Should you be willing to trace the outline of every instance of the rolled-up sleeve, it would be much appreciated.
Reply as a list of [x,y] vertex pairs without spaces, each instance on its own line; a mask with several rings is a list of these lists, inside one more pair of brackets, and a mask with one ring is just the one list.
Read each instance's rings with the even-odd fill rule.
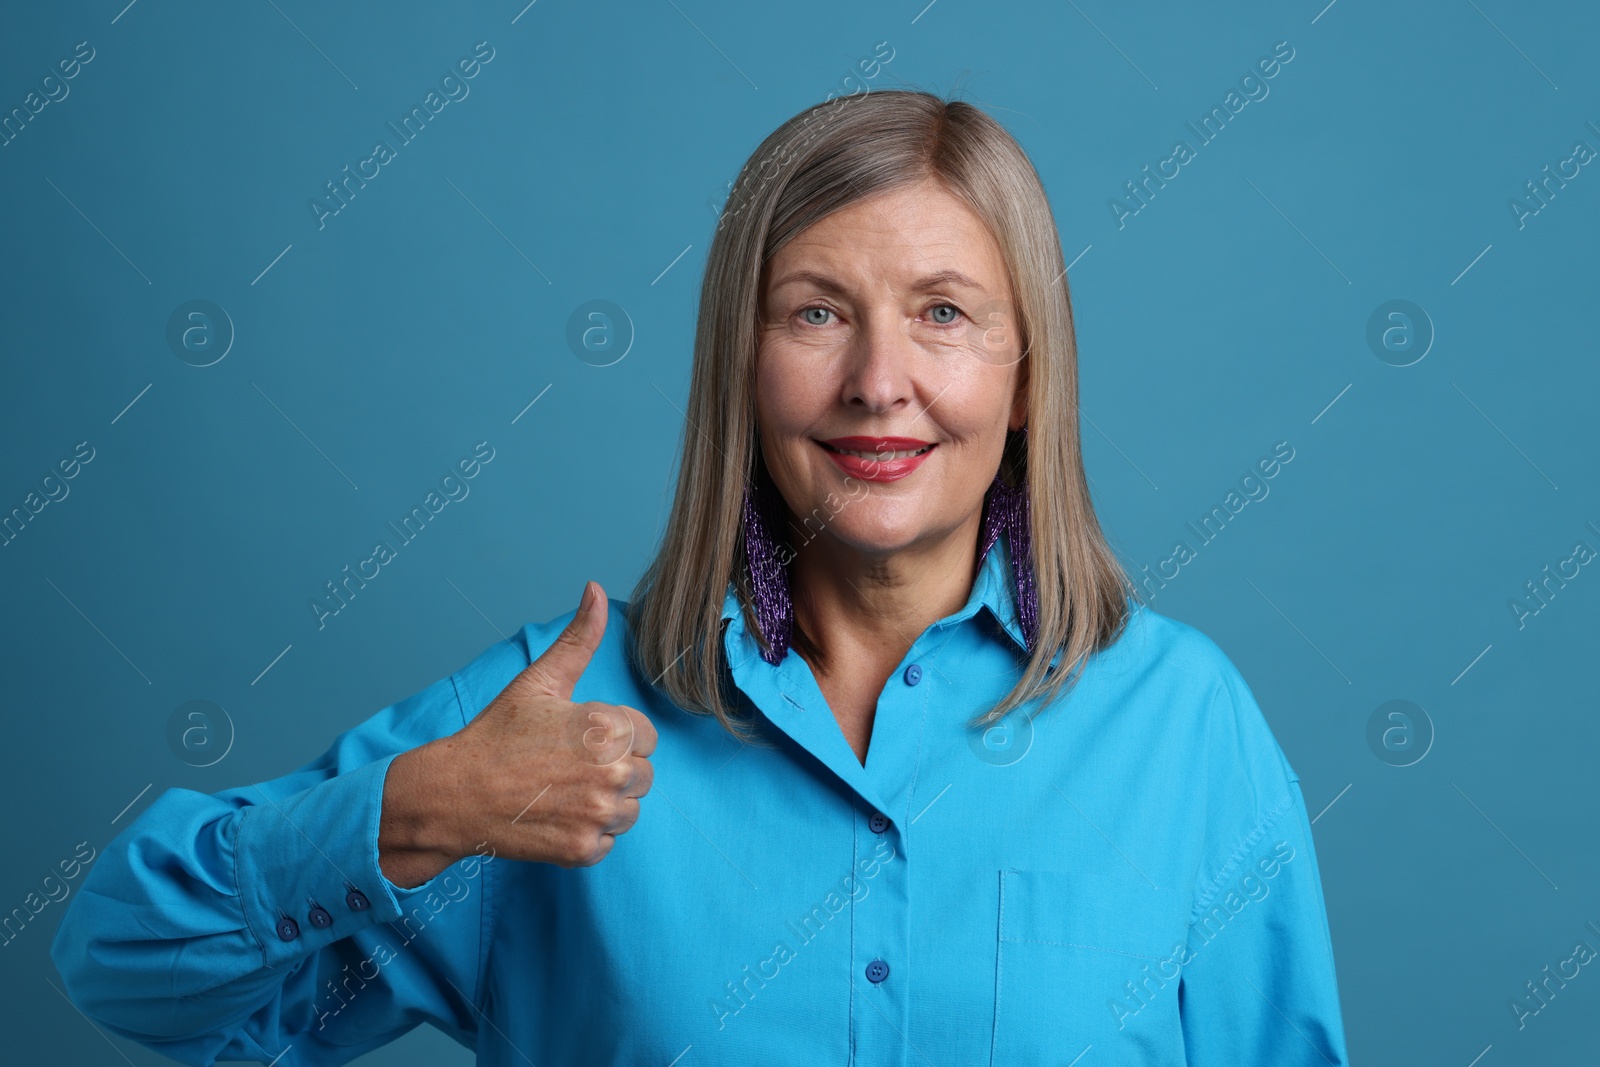
[[379,868],[377,843],[385,778],[394,756],[465,725],[455,674],[384,710],[339,736],[322,756],[284,777],[211,795],[170,788],[103,850],[64,915],[50,951],[72,1001],[99,1024],[181,1062],[202,1065],[221,1059],[300,1064],[342,1064],[426,1021],[470,1047],[475,1034],[482,933],[492,860],[470,855],[416,888],[394,887]]
[[1187,1063],[1201,1067],[1234,1067],[1245,1064],[1279,1067],[1346,1067],[1347,1057],[1332,943],[1310,823],[1298,779],[1272,735],[1250,690],[1232,664],[1225,662],[1212,705],[1205,783],[1210,860],[1200,871],[1182,966],[1179,1001]]

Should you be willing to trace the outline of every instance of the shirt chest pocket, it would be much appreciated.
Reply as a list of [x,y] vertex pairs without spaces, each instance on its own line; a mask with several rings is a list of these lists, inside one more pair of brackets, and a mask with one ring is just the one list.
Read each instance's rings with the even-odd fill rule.
[[1069,1066],[1091,1048],[1082,1065],[1136,1064],[1140,1067],[1180,1067],[1185,1061],[1177,1003],[1181,950],[1187,927],[1188,895],[1155,886],[1136,874],[1007,869],[999,871],[995,1007],[992,1058],[993,1067],[1028,1065]]

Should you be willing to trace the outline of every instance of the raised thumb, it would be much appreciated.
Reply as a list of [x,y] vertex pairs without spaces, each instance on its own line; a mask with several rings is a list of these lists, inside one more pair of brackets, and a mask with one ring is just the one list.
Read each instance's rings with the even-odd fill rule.
[[538,690],[552,696],[570,701],[574,687],[588,665],[605,632],[608,600],[598,582],[588,581],[578,611],[552,644],[523,672]]

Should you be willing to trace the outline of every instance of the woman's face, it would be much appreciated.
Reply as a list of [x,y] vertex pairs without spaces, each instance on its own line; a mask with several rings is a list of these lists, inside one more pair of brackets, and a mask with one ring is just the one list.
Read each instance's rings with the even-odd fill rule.
[[932,180],[860,201],[821,220],[790,241],[765,265],[755,388],[760,440],[767,468],[796,519],[788,538],[795,548],[821,536],[878,556],[930,545],[973,523],[1001,460],[1006,432],[1026,422],[1025,379],[1008,275],[998,244],[976,213]]

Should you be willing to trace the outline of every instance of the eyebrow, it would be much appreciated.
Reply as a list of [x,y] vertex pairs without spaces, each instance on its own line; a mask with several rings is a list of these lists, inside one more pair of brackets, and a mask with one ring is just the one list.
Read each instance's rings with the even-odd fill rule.
[[[976,281],[959,270],[947,269],[919,278],[911,287],[914,292],[927,292],[951,285],[962,286],[987,295],[987,290]],[[825,291],[833,293],[842,293],[846,290],[837,280],[823,273],[807,269],[801,269],[791,272],[773,283],[772,290],[799,282],[808,282]]]

